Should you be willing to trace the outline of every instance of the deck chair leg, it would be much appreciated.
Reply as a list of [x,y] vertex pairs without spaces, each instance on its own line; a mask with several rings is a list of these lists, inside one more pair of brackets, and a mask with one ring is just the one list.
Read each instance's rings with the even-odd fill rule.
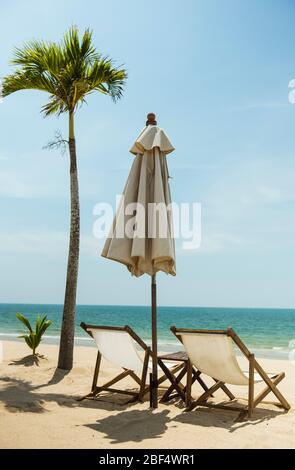
[[[133,379],[138,385],[141,385],[141,379],[132,371],[130,371],[130,375]],[[128,370],[126,369],[125,369],[123,370]]]
[[170,371],[165,365],[162,360],[161,361],[160,358],[158,362],[164,373],[178,393],[181,398],[185,401],[185,394],[183,390],[183,388],[180,383],[178,383],[173,375]]
[[[173,375],[177,372],[183,368],[183,364],[178,364],[178,365],[174,367],[171,371]],[[168,380],[165,374],[163,374],[158,380],[158,385],[160,385],[167,380]]]
[[193,367],[192,371],[192,375],[193,375],[192,379],[192,383],[194,383],[196,380],[200,384],[204,391],[207,391],[208,389],[209,388],[201,378],[201,376],[200,378],[201,373],[198,369],[198,371],[193,370],[195,369]]
[[[201,371],[197,370],[196,372],[193,366],[192,368],[192,386],[196,380],[199,383],[205,392],[206,391],[210,388],[206,385],[206,383],[201,379],[200,374],[201,376]],[[186,385],[184,388],[184,392],[186,389]],[[212,393],[211,397],[213,398],[214,396]]]
[[112,385],[121,380],[128,375],[130,375],[130,371],[129,370],[125,370],[125,371],[109,381],[101,386],[97,386],[98,373],[99,369],[100,362],[98,359],[95,370],[91,392],[83,397],[82,397],[77,401],[81,401],[88,398],[95,398],[100,392],[104,391],[108,391],[111,386]]
[[147,348],[145,352],[143,366],[141,378],[138,377],[133,371],[129,371],[130,375],[136,383],[140,386],[138,394],[137,394],[131,399],[126,403],[133,403],[139,400],[139,401],[143,402],[144,396],[149,390],[150,389],[146,387],[146,380],[148,368],[149,359],[150,355],[150,348]]
[[148,369],[149,359],[150,355],[150,351],[148,348],[145,353],[141,381],[139,393],[138,397],[139,401],[143,401],[144,396],[146,388],[146,381]]
[[214,392],[220,388],[221,388],[224,383],[220,381],[218,381],[211,387],[200,396],[196,401],[192,402],[191,403],[185,410],[186,411],[191,411],[198,406],[202,406]]
[[[192,380],[192,384],[197,380],[199,384],[200,384],[204,391],[207,391],[209,388],[201,378],[201,376],[200,378],[201,373],[198,369],[197,373],[193,368],[192,371],[193,376]],[[224,392],[230,399],[230,400],[234,400],[236,398],[224,383],[221,387],[221,388]],[[218,380],[217,379],[213,379],[217,384]],[[212,399],[214,396],[212,393],[211,395]]]
[[101,363],[101,354],[98,350],[96,362],[93,379],[91,390],[93,393],[97,386],[98,377]]
[[[268,386],[279,401],[284,409],[289,410],[291,407],[289,403],[287,401],[283,396],[274,383],[265,372],[259,364],[255,361],[254,362],[254,366],[256,370],[260,375]],[[284,372],[283,373],[279,375],[282,376],[280,380],[282,380],[285,376]]]
[[254,405],[254,354],[250,354],[249,357],[249,376],[248,395],[248,417],[251,418],[253,413]]
[[101,361],[101,355],[99,351],[98,350],[97,356],[96,363],[94,371],[93,379],[91,388],[91,392],[86,395],[81,397],[76,400],[78,401],[82,401],[85,399],[94,397],[96,394],[95,392],[97,388],[97,384],[100,367]]
[[[195,372],[193,368],[193,383],[197,380],[204,390],[205,391],[207,391],[209,388],[201,378],[201,376],[200,378],[201,372],[199,371]],[[229,398],[230,400],[234,400],[236,398],[224,383],[222,386],[221,384],[221,388],[224,392]],[[217,384],[218,380],[217,379],[213,379]],[[212,399],[214,396],[212,393],[211,395]]]
[[[130,370],[129,373],[129,374],[138,385],[141,386],[141,380],[134,372]],[[138,401],[139,399],[139,392],[138,392],[128,401],[125,403],[128,404],[133,403]],[[123,369],[126,370],[128,369]]]
[[185,393],[186,398],[186,402],[185,400],[186,407],[189,407],[191,404],[192,399],[191,398],[192,379],[193,371],[193,367],[191,362],[188,358],[187,365],[187,381]]
[[234,400],[236,398],[233,394],[228,388],[225,384],[221,386],[221,388],[225,394],[229,397],[230,400]]
[[[162,397],[160,401],[160,403],[163,403],[169,400],[170,396],[174,389],[174,385],[172,384],[171,384]],[[181,371],[177,377],[175,379],[177,383],[179,383],[185,375],[187,371],[187,367],[188,366],[184,365]]]
[[[268,394],[272,392],[272,391],[269,386],[267,386],[255,397],[254,402],[254,407],[256,407]],[[274,386],[275,386],[282,381],[285,376],[285,374],[283,373],[281,373],[279,374],[271,380]],[[280,401],[275,403],[274,404],[288,410],[290,408],[285,407]]]
[[114,384],[126,377],[126,376],[130,375],[130,371],[129,370],[125,370],[125,371],[115,377],[101,386],[96,388],[96,390],[101,389],[109,388],[110,387]]

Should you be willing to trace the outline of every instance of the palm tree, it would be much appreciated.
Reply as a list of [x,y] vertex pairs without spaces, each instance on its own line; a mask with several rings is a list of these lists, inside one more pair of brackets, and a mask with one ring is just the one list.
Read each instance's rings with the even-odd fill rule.
[[125,69],[115,67],[113,61],[107,57],[103,57],[95,48],[92,42],[92,34],[87,28],[80,41],[77,27],[72,27],[64,36],[60,43],[38,41],[34,40],[15,50],[11,63],[17,67],[14,72],[3,79],[3,97],[23,89],[46,91],[49,95],[49,101],[41,108],[44,116],[68,114],[69,132],[68,142],[70,161],[70,196],[71,200],[70,235],[66,283],[61,334],[58,363],[59,368],[68,370],[72,369],[73,361],[74,333],[79,257],[80,231],[80,214],[76,146],[74,126],[74,120],[78,107],[84,103],[87,95],[97,91],[109,96],[115,101],[121,98],[127,74]]

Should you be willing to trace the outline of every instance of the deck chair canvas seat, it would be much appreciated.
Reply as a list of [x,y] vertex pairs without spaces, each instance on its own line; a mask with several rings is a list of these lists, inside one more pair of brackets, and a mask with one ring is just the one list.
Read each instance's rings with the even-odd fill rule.
[[[90,325],[81,322],[81,327],[93,338],[97,346],[98,350],[91,391],[89,394],[82,398],[94,398],[101,392],[106,391],[129,395],[134,398],[130,401],[143,400],[145,394],[149,391],[150,387],[146,385],[147,375],[152,369],[151,356],[151,350],[137,334],[128,326],[123,327]],[[124,369],[121,373],[103,385],[97,385],[102,357],[114,365]],[[127,377],[129,376],[135,381],[138,386],[137,391],[112,388],[113,385]],[[176,372],[181,366],[177,363],[170,362],[167,366]],[[161,384],[167,377],[163,377],[158,380]]]
[[[190,368],[195,367],[204,374],[212,378],[215,382],[213,386],[206,391],[196,400],[192,402],[191,391],[191,373],[187,375],[188,381],[186,389],[186,396],[187,410],[191,410],[199,406],[206,406],[224,408],[243,412],[251,417],[254,409],[271,392],[275,395],[278,401],[275,404],[289,411],[290,406],[276,386],[285,376],[284,372],[276,374],[270,374],[266,373],[236,333],[230,328],[226,330],[205,330],[179,329],[171,326],[171,330],[182,343],[188,355],[190,364]],[[239,385],[248,387],[248,404],[243,408],[235,406],[214,404],[208,401],[213,392],[226,385]],[[240,350],[244,357],[248,360],[249,368],[247,372],[243,372],[238,362],[235,351],[234,345]],[[254,394],[254,385],[260,382],[264,382],[266,386],[255,398]]]

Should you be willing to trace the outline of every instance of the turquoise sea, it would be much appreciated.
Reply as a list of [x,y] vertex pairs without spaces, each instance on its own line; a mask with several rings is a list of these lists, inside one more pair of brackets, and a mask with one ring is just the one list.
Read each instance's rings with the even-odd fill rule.
[[[159,350],[166,351],[179,349],[179,345],[169,329],[172,324],[181,327],[204,328],[218,329],[232,326],[241,337],[256,354],[262,356],[274,356],[280,358],[287,358],[291,350],[290,341],[295,340],[295,309],[267,309],[245,308],[173,307],[158,307],[158,328]],[[149,344],[151,335],[150,326],[150,306],[111,306],[79,305],[77,308],[76,331],[75,335],[77,344],[91,345],[92,341],[79,326],[81,320],[87,323],[111,325],[130,325]],[[48,330],[44,341],[51,342],[58,342],[62,315],[62,305],[44,304],[0,304],[0,339],[16,339],[22,330],[22,326],[15,316],[16,312],[21,312],[34,322],[37,313],[45,314],[54,322]]]

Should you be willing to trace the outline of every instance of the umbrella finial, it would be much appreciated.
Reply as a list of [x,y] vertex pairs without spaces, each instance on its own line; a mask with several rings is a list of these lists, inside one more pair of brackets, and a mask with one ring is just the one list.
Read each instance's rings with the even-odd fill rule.
[[156,116],[154,113],[148,113],[147,116],[146,126],[151,125],[157,125]]

